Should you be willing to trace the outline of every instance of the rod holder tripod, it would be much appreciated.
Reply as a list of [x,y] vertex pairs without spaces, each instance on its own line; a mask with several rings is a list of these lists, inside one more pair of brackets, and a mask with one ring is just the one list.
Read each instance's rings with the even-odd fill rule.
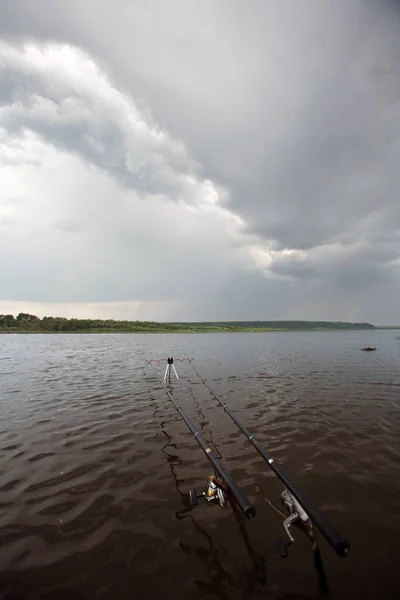
[[167,357],[167,364],[164,376],[164,381],[168,379],[169,383],[171,380],[171,371],[172,369],[174,373],[177,380],[179,378],[174,365],[174,360],[171,356],[171,358]]

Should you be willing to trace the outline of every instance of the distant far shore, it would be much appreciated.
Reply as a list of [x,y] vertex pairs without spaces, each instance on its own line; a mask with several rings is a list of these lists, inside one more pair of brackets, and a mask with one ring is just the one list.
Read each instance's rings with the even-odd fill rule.
[[[322,332],[330,332],[361,331],[361,329],[354,328],[350,329],[329,328],[309,329],[283,329],[253,328],[254,329],[241,328],[235,329],[211,328],[205,329],[179,329],[161,330],[143,329],[139,330],[109,329],[68,330],[26,330],[20,329],[14,330],[4,329],[0,329],[0,334],[9,335],[26,335],[75,334],[90,334],[94,335],[121,334],[150,334],[154,335],[175,334],[198,334],[225,333],[292,333],[311,332],[315,333]],[[391,331],[400,330],[400,326],[387,326],[383,327],[374,327],[372,331]]]
[[168,323],[145,321],[128,321],[92,319],[68,319],[60,317],[45,317],[41,319],[34,315],[20,313],[15,317],[11,315],[0,315],[0,333],[8,334],[15,333],[141,333],[218,333],[241,332],[270,332],[313,331],[384,330],[400,329],[400,326],[375,326],[369,323],[334,322],[324,321],[259,321],[177,322]]

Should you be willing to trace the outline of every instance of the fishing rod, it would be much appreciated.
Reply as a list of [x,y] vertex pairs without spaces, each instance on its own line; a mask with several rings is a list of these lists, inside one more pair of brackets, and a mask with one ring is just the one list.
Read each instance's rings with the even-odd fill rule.
[[280,465],[269,453],[263,445],[259,443],[255,437],[238,419],[230,410],[225,403],[221,401],[197,370],[190,359],[191,366],[201,381],[209,391],[210,395],[214,398],[249,441],[275,474],[285,487],[282,493],[282,502],[289,516],[283,522],[289,541],[278,540],[276,543],[277,550],[282,557],[287,557],[287,548],[294,540],[289,530],[291,524],[298,521],[309,531],[312,522],[326,539],[331,546],[340,557],[345,557],[348,553],[350,549],[350,544],[335,528],[322,513],[297,487],[293,481],[284,473]]
[[[172,394],[165,384],[161,379],[152,364],[154,362],[161,362],[161,360],[151,361],[146,361],[152,368],[160,384],[163,388],[167,396],[182,419],[185,423],[204,452],[214,469],[215,475],[210,476],[208,485],[203,493],[197,494],[195,490],[190,490],[190,499],[192,504],[197,504],[198,498],[204,498],[208,501],[217,503],[222,507],[226,507],[226,499],[229,498],[233,507],[237,505],[246,519],[253,519],[256,513],[255,508],[241,488],[236,484],[231,475],[222,462],[208,445],[198,430],[184,412],[182,408],[175,400]],[[168,358],[167,368],[164,377],[164,381],[168,375],[170,380],[172,366],[175,374],[177,374],[173,365],[174,358]]]

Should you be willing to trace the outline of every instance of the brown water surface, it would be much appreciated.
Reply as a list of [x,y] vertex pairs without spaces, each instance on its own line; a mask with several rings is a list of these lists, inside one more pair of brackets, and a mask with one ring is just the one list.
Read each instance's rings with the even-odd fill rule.
[[[144,598],[177,599],[196,598],[247,599],[365,598],[398,599],[400,595],[399,541],[400,536],[400,342],[395,332],[205,334],[187,335],[0,335],[0,599],[119,600]],[[257,507],[256,519],[240,527],[231,511],[210,505],[190,506],[188,492],[191,487],[202,489],[211,471],[208,461],[177,414],[144,359],[171,356],[196,358],[196,367],[216,393],[221,396],[343,534],[351,540],[351,554],[340,560],[319,535],[325,579],[315,571],[309,540],[298,532],[285,561],[278,556],[273,544],[283,531],[280,518],[254,490],[259,484],[271,499],[278,503],[281,485],[197,378],[189,364],[176,365],[181,379],[173,384],[174,395]],[[373,353],[359,352],[367,344],[379,349]],[[160,364],[156,371],[162,376],[165,366]]]

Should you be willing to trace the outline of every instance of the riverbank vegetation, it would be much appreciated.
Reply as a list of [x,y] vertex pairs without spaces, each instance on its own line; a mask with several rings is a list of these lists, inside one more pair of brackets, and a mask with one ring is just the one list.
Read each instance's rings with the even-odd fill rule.
[[212,322],[168,323],[149,321],[138,321],[64,318],[60,317],[46,317],[40,318],[34,315],[20,313],[15,317],[11,315],[0,315],[0,333],[50,333],[54,332],[107,333],[186,333],[252,331],[260,332],[265,331],[307,331],[330,330],[350,330],[354,329],[373,330],[374,326],[368,323],[329,322],[321,321],[246,321]]

